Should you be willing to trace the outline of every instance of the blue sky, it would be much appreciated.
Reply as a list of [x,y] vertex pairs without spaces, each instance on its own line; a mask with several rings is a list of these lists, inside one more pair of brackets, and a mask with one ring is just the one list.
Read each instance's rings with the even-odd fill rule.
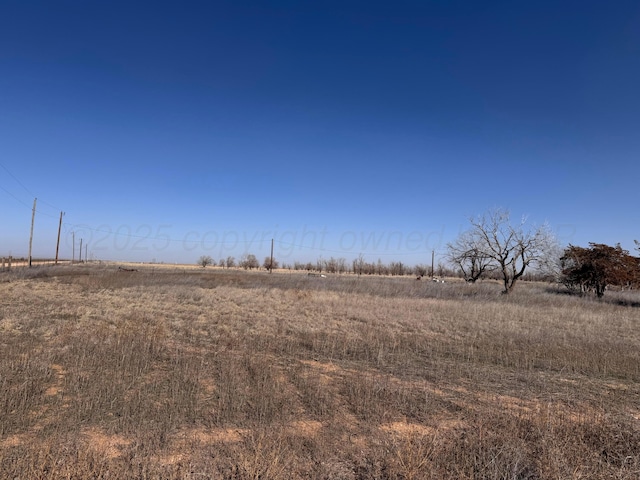
[[447,243],[468,226],[468,218],[494,207],[508,208],[516,219],[525,214],[531,223],[549,222],[563,245],[602,242],[633,249],[633,238],[640,238],[638,210],[640,167],[640,5],[637,1],[496,1],[302,2],[284,1],[227,2],[9,1],[0,5],[0,255],[26,256],[33,198],[38,197],[33,256],[53,257],[60,210],[65,211],[61,255],[70,258],[72,231],[94,258],[194,263],[203,253],[218,258],[250,252],[263,259],[274,237],[277,257],[286,262],[334,257],[429,263],[432,248],[441,256]]

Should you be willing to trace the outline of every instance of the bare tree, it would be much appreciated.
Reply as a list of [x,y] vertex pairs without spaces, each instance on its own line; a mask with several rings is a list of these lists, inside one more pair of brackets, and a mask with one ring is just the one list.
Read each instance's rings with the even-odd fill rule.
[[232,268],[236,266],[235,258],[232,256],[228,256],[225,261],[225,265],[227,269]]
[[256,256],[252,254],[244,254],[241,259],[240,262],[240,266],[246,270],[250,270],[254,268],[258,269],[260,265],[258,260]]
[[330,257],[330,259],[325,262],[325,270],[329,273],[337,273],[338,271],[338,266],[337,261],[334,257]]
[[391,275],[395,276],[397,275],[401,276],[405,274],[406,272],[406,267],[401,261],[397,261],[397,262],[392,261],[389,265],[389,270]]
[[337,259],[337,265],[338,273],[343,273],[347,272],[348,268],[347,265],[347,261],[345,258],[341,257]]
[[213,260],[211,256],[206,255],[202,255],[198,260],[198,265],[200,265],[204,268],[209,265],[213,264]]
[[504,288],[503,293],[508,294],[529,267],[538,264],[542,264],[555,249],[556,243],[555,238],[546,224],[538,227],[528,226],[524,217],[516,226],[510,222],[510,215],[508,211],[501,209],[495,209],[479,217],[470,219],[471,229],[461,235],[470,240],[470,250],[477,250],[477,259],[487,259],[489,266],[497,271],[502,279]]
[[263,267],[267,270],[271,271],[272,269],[276,269],[280,266],[278,262],[274,257],[273,262],[272,264],[271,259],[271,258],[272,257],[268,256],[264,258]]
[[459,268],[467,282],[474,283],[488,272],[496,269],[493,259],[484,253],[482,247],[484,243],[481,235],[473,229],[459,235],[454,242],[447,244],[447,260],[454,266]]
[[363,254],[359,254],[358,258],[353,260],[353,271],[355,274],[362,275],[364,267],[365,262],[364,259]]
[[423,277],[426,276],[428,271],[428,267],[427,266],[422,264],[419,264],[415,266],[413,271],[415,276],[419,277]]

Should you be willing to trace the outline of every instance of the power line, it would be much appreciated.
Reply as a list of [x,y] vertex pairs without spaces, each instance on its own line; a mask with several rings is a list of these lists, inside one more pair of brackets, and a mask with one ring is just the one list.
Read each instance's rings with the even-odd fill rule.
[[35,194],[28,189],[19,179],[8,170],[5,166],[0,163],[0,167],[2,167],[10,177],[11,177],[28,193],[33,197],[35,197]]
[[[1,185],[0,184],[0,189],[2,190],[27,209],[31,210],[33,208],[30,206],[12,193]],[[57,218],[56,216],[40,210],[36,210],[36,214],[37,213],[41,215],[53,218]],[[39,202],[43,203],[47,202],[41,201]]]
[[24,206],[29,209],[31,209],[31,207],[27,204],[14,195],[9,191],[0,185],[0,188],[17,201]]
[[[17,197],[5,188],[0,185],[0,189],[2,190],[14,199],[23,206],[30,210],[33,208]],[[40,210],[36,210],[36,214],[37,213],[44,216],[53,218],[57,218],[56,216]],[[42,201],[41,201],[41,203],[47,203]]]
[[[0,167],[12,178],[32,197],[37,197],[37,195],[35,194],[28,188],[10,171],[9,171],[7,167],[0,163]],[[57,210],[60,210],[57,207],[41,199],[40,198],[40,203],[48,206]],[[1,187],[5,192],[9,193],[13,198],[14,198],[24,205],[31,209],[28,205],[21,201],[16,197],[5,189]],[[37,212],[37,213],[45,214],[41,212]]]

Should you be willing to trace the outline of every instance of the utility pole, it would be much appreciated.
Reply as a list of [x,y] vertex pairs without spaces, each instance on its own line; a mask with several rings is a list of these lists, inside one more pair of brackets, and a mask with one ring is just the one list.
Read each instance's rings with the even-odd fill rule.
[[272,237],[271,243],[271,247],[270,264],[269,273],[272,273],[273,267],[273,257],[274,241]]
[[431,269],[431,276],[433,279],[434,273],[434,258],[435,252],[436,251],[432,250],[432,254]]
[[34,224],[37,198],[34,198],[31,223],[30,237],[29,244],[29,255],[28,253],[29,261],[29,267],[33,266],[32,265],[32,244],[33,236]]
[[79,263],[82,263],[82,244],[83,240],[81,237],[80,241],[79,258]]
[[88,244],[85,243],[85,262],[87,262],[87,257],[88,259],[87,254]]
[[71,263],[73,264],[75,260],[75,233],[76,232],[72,231],[72,259]]
[[55,261],[55,265],[59,264],[58,263],[59,246],[60,242],[61,227],[62,223],[62,218],[64,214],[61,210],[60,215],[59,226],[58,230],[57,241],[56,252]]

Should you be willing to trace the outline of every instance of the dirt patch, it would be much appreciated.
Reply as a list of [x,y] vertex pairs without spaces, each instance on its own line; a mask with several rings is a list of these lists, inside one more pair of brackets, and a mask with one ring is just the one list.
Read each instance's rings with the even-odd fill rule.
[[119,435],[109,435],[97,428],[84,429],[83,434],[87,439],[88,446],[93,449],[104,454],[108,458],[112,459],[118,457],[122,454],[123,449],[131,444],[131,440]]
[[312,367],[321,371],[326,374],[330,373],[334,373],[339,371],[342,369],[332,363],[324,363],[313,360],[301,360],[301,363]]
[[30,442],[30,438],[24,434],[16,434],[14,435],[10,435],[6,438],[0,441],[0,446],[3,448],[7,448],[20,446]]
[[54,380],[55,384],[47,388],[44,393],[45,396],[54,396],[61,392],[65,376],[67,372],[61,365],[56,364],[52,364],[50,367],[54,374]]
[[393,422],[391,423],[380,425],[380,429],[386,432],[402,436],[419,435],[427,435],[435,433],[436,429],[432,427],[422,425],[414,423],[400,422]]
[[216,428],[212,429],[198,428],[183,430],[174,435],[174,439],[175,443],[194,442],[205,444],[226,443],[236,443],[242,441],[242,435],[247,433],[248,429],[228,428]]
[[318,421],[308,420],[301,420],[293,422],[288,426],[291,433],[297,435],[309,438],[315,437],[323,427],[322,423]]

